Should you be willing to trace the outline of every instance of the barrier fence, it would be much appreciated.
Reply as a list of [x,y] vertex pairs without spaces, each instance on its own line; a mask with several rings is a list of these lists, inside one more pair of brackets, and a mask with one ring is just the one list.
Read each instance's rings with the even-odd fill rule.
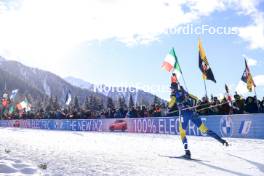
[[[36,119],[14,120],[0,120],[0,126],[3,127],[26,128],[38,129],[55,130],[85,131],[90,131],[105,132],[116,131],[136,133],[146,133],[169,134],[174,135],[179,133],[179,121],[178,117],[153,117],[149,118],[135,118],[113,119]],[[208,116],[201,116],[202,121],[207,125],[207,127],[214,131],[223,137],[250,138],[255,138],[264,139],[264,114],[244,114],[242,115],[230,115]],[[200,136],[202,135],[198,129],[190,120],[187,130],[187,134],[190,135]]]

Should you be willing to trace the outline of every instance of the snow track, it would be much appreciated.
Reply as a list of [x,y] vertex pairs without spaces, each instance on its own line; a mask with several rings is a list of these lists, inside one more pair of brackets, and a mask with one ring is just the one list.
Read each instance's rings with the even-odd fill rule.
[[[119,175],[126,176],[168,176],[172,175],[183,176],[189,176],[198,175],[207,176],[211,175],[222,176],[234,175],[249,176],[259,176],[264,175],[264,140],[248,139],[227,139],[233,145],[229,147],[224,147],[216,141],[210,138],[204,137],[188,137],[193,158],[197,159],[202,161],[188,161],[171,157],[183,155],[183,149],[179,136],[167,135],[116,133],[58,131],[38,130],[11,128],[0,128],[1,139],[0,146],[1,155],[0,166],[0,175],[52,175],[101,176],[115,176]],[[41,164],[47,164],[47,170],[42,170],[37,166]]]

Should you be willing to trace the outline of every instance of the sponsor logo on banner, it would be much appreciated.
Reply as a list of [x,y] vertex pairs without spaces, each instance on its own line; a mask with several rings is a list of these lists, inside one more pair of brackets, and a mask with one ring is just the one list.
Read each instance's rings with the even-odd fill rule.
[[231,116],[225,116],[221,118],[220,123],[220,131],[222,136],[225,137],[232,137],[233,133],[233,124]]
[[[132,122],[133,124],[130,129],[129,132],[142,133],[150,133],[169,134],[180,134],[179,129],[180,119],[178,118],[145,118],[143,119],[133,119]],[[189,121],[188,124],[186,131],[187,134],[190,135],[200,136],[201,135],[206,136],[206,134],[201,134],[201,133],[198,128],[193,122]],[[201,120],[205,123],[206,122],[206,118],[202,118]],[[181,118],[181,122],[183,122],[183,118]]]
[[126,126],[128,126],[126,120],[120,119],[115,120],[111,125],[110,123],[109,130],[113,132],[114,131],[120,131],[124,132],[126,131],[128,127]]
[[248,134],[250,130],[252,122],[251,120],[245,120],[241,122],[239,130],[239,134],[241,134],[241,135],[246,137]]

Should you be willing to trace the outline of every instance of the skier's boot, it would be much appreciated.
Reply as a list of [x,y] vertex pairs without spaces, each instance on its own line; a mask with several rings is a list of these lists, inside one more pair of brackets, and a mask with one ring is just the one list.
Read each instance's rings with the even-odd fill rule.
[[211,137],[212,137],[221,143],[225,146],[229,146],[228,142],[227,141],[223,139],[218,135],[214,132],[210,130],[209,130],[205,133],[208,135]]
[[226,140],[222,140],[222,144],[225,146],[229,146],[229,144]]
[[190,150],[185,150],[185,155],[183,155],[183,158],[187,159],[191,159],[191,154]]

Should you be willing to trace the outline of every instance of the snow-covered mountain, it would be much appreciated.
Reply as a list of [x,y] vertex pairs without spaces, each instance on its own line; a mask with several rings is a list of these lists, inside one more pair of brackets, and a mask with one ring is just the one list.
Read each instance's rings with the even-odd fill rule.
[[71,76],[67,76],[69,77],[64,78],[67,82],[75,86],[79,87],[83,89],[93,90],[93,87],[94,85],[81,79],[75,78]]
[[70,90],[73,96],[77,96],[80,102],[83,102],[86,96],[94,95],[101,99],[106,100],[107,96],[106,98],[103,94],[93,92],[87,89],[82,89],[78,87],[72,85],[53,73],[35,68],[28,67],[16,61],[11,61],[0,58],[0,83],[1,81],[0,88],[0,93],[2,94],[6,84],[6,89],[10,92],[14,89],[19,89],[19,95],[26,95],[32,97],[32,99],[42,99],[46,97],[52,96],[56,96],[60,102],[64,102],[68,90]]
[[[7,60],[0,56],[0,95],[3,94],[6,85],[8,93],[15,89],[19,89],[19,94],[21,97],[25,96],[30,97],[31,101],[35,100],[42,101],[47,98],[51,96],[56,96],[61,104],[65,101],[66,95],[69,89],[73,96],[77,96],[80,103],[83,103],[86,97],[92,95],[103,101],[106,105],[107,97],[111,97],[116,103],[120,97],[124,97],[128,104],[128,101],[131,94],[135,103],[149,105],[153,103],[155,95],[140,90],[132,92],[128,91],[120,91],[120,87],[113,87],[110,91],[106,91],[109,89],[104,89],[105,85],[103,85],[95,91],[94,85],[88,82],[72,77],[68,77],[64,79],[50,72],[39,69],[26,66],[16,61]],[[158,98],[157,98],[161,102],[165,102]]]

